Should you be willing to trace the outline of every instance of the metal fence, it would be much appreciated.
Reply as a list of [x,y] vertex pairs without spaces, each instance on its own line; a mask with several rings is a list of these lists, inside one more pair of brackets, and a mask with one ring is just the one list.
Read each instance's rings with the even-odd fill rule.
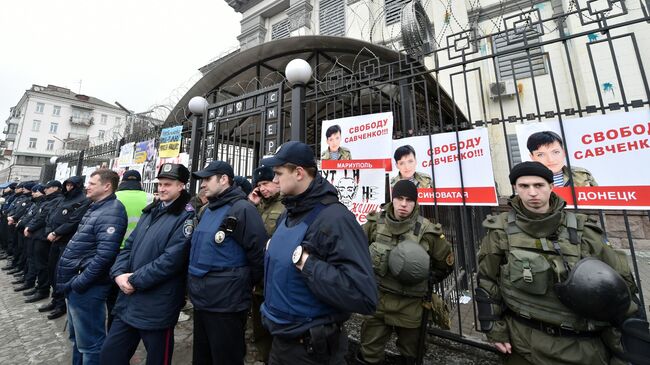
[[[494,19],[477,14],[473,27],[458,33],[444,35],[424,46],[379,54],[371,50],[314,49],[289,52],[274,58],[262,59],[238,73],[259,81],[270,74],[277,75],[279,67],[293,57],[307,59],[315,73],[307,85],[304,100],[295,100],[290,85],[282,80],[249,88],[217,85],[204,96],[210,101],[205,118],[194,118],[198,147],[191,157],[195,167],[215,159],[230,161],[238,175],[250,177],[262,157],[272,153],[295,132],[316,151],[320,151],[320,121],[386,111],[394,114],[394,138],[450,132],[485,126],[490,128],[495,170],[502,175],[517,162],[521,153],[512,138],[513,125],[557,119],[563,129],[564,120],[597,114],[605,114],[648,107],[650,96],[645,60],[648,55],[647,33],[650,20],[643,4],[633,10],[620,1],[600,0],[602,6],[594,8],[581,1],[545,13],[535,6],[518,9]],[[500,208],[436,205],[423,208],[423,214],[441,223],[455,251],[457,264],[454,272],[437,290],[451,308],[452,330],[446,331],[430,326],[430,333],[485,348],[484,336],[476,331],[476,312],[471,290],[476,286],[477,252],[484,233],[481,224],[486,215],[504,209],[509,187],[504,187]],[[579,210],[597,218],[618,247],[627,248],[645,312],[644,285],[636,248],[637,242],[650,238],[650,212]],[[95,164],[116,157],[123,140],[64,157],[64,161]],[[157,132],[150,136],[128,136],[128,142],[158,137]],[[480,22],[490,22],[494,25],[487,31]],[[292,123],[298,111],[305,119]],[[184,150],[188,150],[190,139],[184,138]],[[186,138],[190,132],[189,126],[183,130]]]

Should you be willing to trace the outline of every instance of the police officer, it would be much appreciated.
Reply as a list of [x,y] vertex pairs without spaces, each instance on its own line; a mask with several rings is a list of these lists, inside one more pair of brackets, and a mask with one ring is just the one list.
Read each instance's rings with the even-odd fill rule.
[[260,280],[263,274],[263,251],[267,236],[260,216],[241,189],[233,185],[234,174],[231,165],[222,161],[212,161],[205,169],[192,173],[195,178],[201,179],[201,186],[209,200],[199,219],[199,223],[192,236],[188,279],[189,295],[194,307],[194,329],[193,364],[243,364],[246,351],[244,334],[247,315],[251,305],[252,285]]
[[365,237],[353,214],[339,202],[337,189],[318,174],[313,150],[303,142],[291,141],[283,144],[274,156],[262,160],[262,165],[272,167],[275,174],[274,180],[279,184],[286,210],[279,219],[276,230],[268,244],[265,259],[265,300],[261,309],[263,323],[273,336],[269,364],[345,364],[344,355],[347,349],[347,337],[342,325],[353,312],[367,314],[375,312],[377,301],[376,285]]
[[34,295],[26,300],[26,303],[39,301],[48,297],[50,292],[51,279],[48,270],[48,259],[50,248],[50,243],[46,238],[46,220],[50,213],[63,198],[61,191],[61,183],[55,180],[51,180],[42,186],[42,191],[45,195],[36,215],[27,225],[24,232],[25,236],[29,236],[34,242],[34,266],[37,280]]
[[35,242],[29,233],[24,230],[37,214],[41,204],[43,195],[42,190],[42,185],[36,183],[31,190],[32,194],[31,203],[27,211],[16,225],[16,228],[22,237],[24,248],[23,260],[25,269],[24,282],[22,286],[13,290],[19,291],[25,290],[24,295],[26,296],[30,296],[34,294],[37,275],[34,265],[34,246]]
[[15,189],[16,183],[6,183],[6,186],[3,190],[3,194],[2,196],[4,200],[1,207],[0,212],[0,241],[1,247],[0,260],[8,258],[10,256],[9,247],[9,241],[7,237],[8,233],[7,219],[6,212],[9,207],[15,198]]
[[160,200],[145,207],[139,221],[129,237],[111,269],[110,275],[121,290],[114,308],[115,318],[102,348],[101,364],[128,364],[141,339],[147,351],[146,364],[170,364],[174,345],[174,327],[184,303],[187,266],[190,240],[193,230],[194,209],[190,203],[190,196],[184,188],[190,177],[190,172],[184,165],[167,163],[162,165],[157,177]]
[[[255,187],[249,196],[249,200],[256,206],[262,218],[268,236],[271,237],[275,230],[277,224],[277,220],[284,211],[280,196],[280,188],[278,183],[273,181],[274,175],[273,168],[266,166],[261,166],[253,171],[253,184]],[[253,341],[257,348],[256,359],[264,363],[268,362],[272,339],[271,335],[263,326],[261,321],[260,306],[264,300],[263,291],[263,283],[261,282],[255,285],[253,296],[253,307],[252,311],[253,329]]]
[[[585,215],[563,210],[567,202],[553,192],[553,172],[539,162],[522,162],[510,171],[510,180],[516,194],[509,202],[511,210],[496,216],[489,216],[482,224],[488,230],[479,251],[478,287],[475,292],[481,329],[500,352],[507,354],[507,364],[601,364],[620,363],[618,359],[612,357],[615,352],[622,352],[619,337],[613,329],[612,324],[631,314],[636,306],[629,297],[636,293],[636,287],[626,260],[611,248],[599,226]],[[604,266],[595,271],[590,284],[578,284],[573,292],[582,298],[568,298],[559,295],[558,288],[565,286],[584,259],[591,257]],[[589,302],[594,311],[585,311],[570,303],[576,299]],[[616,280],[599,280],[608,269],[608,277]],[[591,295],[579,294],[590,290]],[[584,286],[596,284],[591,289]],[[586,262],[587,268],[594,263]]]
[[52,289],[52,301],[48,304],[43,306],[38,309],[39,312],[45,312],[52,311],[47,318],[54,319],[61,317],[66,313],[66,307],[64,294],[57,289],[56,274],[56,269],[60,258],[66,246],[76,231],[81,220],[89,207],[91,202],[86,197],[83,190],[83,178],[79,176],[74,176],[67,179],[63,182],[64,193],[64,197],[51,211],[46,220],[46,238],[50,243],[50,249],[48,259],[48,268]]
[[[131,233],[135,228],[143,212],[143,209],[153,201],[153,195],[144,192],[142,186],[140,173],[136,170],[126,170],[122,176],[121,181],[118,187],[116,194],[117,199],[123,204],[126,210],[128,218],[128,225],[121,247],[122,249]],[[113,282],[107,298],[107,310],[108,316],[107,327],[110,329],[113,319],[112,313],[119,291],[118,287]]]
[[[427,301],[432,300],[426,297],[429,285],[442,281],[453,269],[454,258],[451,246],[444,237],[441,225],[420,216],[419,207],[417,203],[417,189],[411,181],[401,180],[394,185],[392,192],[392,201],[385,206],[382,212],[369,215],[367,223],[362,226],[368,240],[380,297],[378,309],[374,314],[365,318],[361,328],[359,364],[377,364],[383,362],[385,346],[393,330],[398,334],[397,347],[406,364],[415,364],[423,307],[423,297]],[[432,269],[432,283],[428,282],[430,265]]]
[[[18,227],[20,221],[29,210],[32,203],[32,188],[36,183],[32,181],[22,183],[22,195],[15,201],[14,208],[9,214],[8,223],[14,227],[13,235],[14,239],[14,263],[16,267],[14,274],[15,276],[19,275],[22,277],[13,283],[25,284],[25,281],[26,267],[25,244],[22,229]],[[21,286],[15,289],[26,290],[27,287]]]

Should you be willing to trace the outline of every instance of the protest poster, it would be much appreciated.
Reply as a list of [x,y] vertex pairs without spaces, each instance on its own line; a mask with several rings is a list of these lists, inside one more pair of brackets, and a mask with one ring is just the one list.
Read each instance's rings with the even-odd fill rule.
[[577,208],[588,209],[611,209],[644,210],[650,209],[650,175],[645,167],[650,166],[650,110],[645,109],[639,111],[614,113],[564,120],[562,130],[558,121],[551,121],[516,125],[517,138],[523,161],[538,161],[544,164],[554,172],[554,191],[566,200],[569,206],[576,207],[574,200],[574,192],[577,200]]
[[62,182],[67,179],[70,175],[68,174],[70,173],[67,162],[58,162],[56,166],[55,176],[55,180]]
[[444,133],[404,138],[393,141],[393,151],[392,155],[397,157],[390,175],[390,188],[400,179],[408,179],[413,181],[418,189],[418,203],[425,205],[439,204],[444,205],[498,205],[498,201],[495,186],[487,128],[478,128],[463,131]]
[[155,139],[151,139],[146,141],[138,142],[135,146],[135,151],[133,161],[136,164],[141,164],[151,160],[155,158]]
[[118,166],[121,167],[126,167],[132,164],[133,164],[133,158],[135,142],[130,142],[132,143],[127,143],[120,147],[120,152],[118,162]]
[[159,150],[158,152],[160,158],[171,158],[179,156],[181,138],[182,126],[177,126],[175,127],[166,128],[161,131]]
[[392,112],[386,112],[322,121],[320,149],[321,169],[364,169],[383,168],[387,171],[391,170],[390,148],[392,139],[393,121]]
[[321,133],[320,170],[322,176],[336,187],[339,193],[339,199],[355,216],[361,225],[367,221],[367,215],[380,209],[385,200],[385,173],[391,168],[390,149],[392,137],[393,121],[393,116],[391,112],[365,115],[323,121]]

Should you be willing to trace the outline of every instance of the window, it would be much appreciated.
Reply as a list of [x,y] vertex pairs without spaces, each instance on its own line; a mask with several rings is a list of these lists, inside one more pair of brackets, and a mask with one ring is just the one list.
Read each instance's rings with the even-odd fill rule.
[[29,138],[29,141],[28,148],[33,149],[35,149],[36,148],[37,140],[36,138]]
[[53,107],[53,111],[52,115],[55,116],[60,116],[61,107],[56,105],[54,106]]
[[17,132],[18,125],[16,124],[10,124],[8,130],[7,134],[16,134]]
[[107,115],[103,114],[102,114],[100,118],[100,124],[102,125],[106,125],[107,123]]
[[34,112],[39,113],[43,113],[44,109],[44,103],[39,103],[41,102],[37,103],[36,107],[36,111]]
[[[539,76],[547,73],[541,47],[531,47],[529,49],[503,55],[496,58],[498,76],[500,80],[509,79],[519,79],[528,78],[532,75]],[[493,37],[493,45],[495,53],[502,53],[512,49],[539,43],[541,39],[540,33],[533,27],[527,27],[524,29],[513,29]]]
[[52,151],[54,149],[54,145],[55,141],[53,140],[47,140],[47,148],[45,148],[49,151]]
[[58,123],[52,122],[50,124],[49,133],[52,134],[56,134],[58,130]]
[[121,118],[119,117],[115,117],[115,123],[116,125],[120,125],[121,121]]
[[400,22],[402,9],[406,3],[407,3],[411,0],[385,0],[385,7],[386,25],[390,25],[395,24]]
[[320,0],[319,19],[320,34],[335,36],[345,36],[345,5],[344,0]]
[[99,130],[98,135],[98,136],[100,139],[104,139],[105,133],[105,131],[103,130]]
[[40,130],[41,121],[39,120],[33,120],[32,125],[32,126],[31,130],[37,132]]
[[120,133],[118,129],[113,129],[113,133],[112,131],[113,137],[111,138],[116,139],[120,138]]
[[284,38],[288,38],[290,35],[290,22],[288,18],[280,21],[272,25],[272,32],[271,36],[272,40]]

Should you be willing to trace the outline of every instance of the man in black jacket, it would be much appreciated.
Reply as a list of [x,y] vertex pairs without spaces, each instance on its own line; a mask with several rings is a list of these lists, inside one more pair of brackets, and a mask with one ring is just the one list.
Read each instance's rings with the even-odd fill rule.
[[16,291],[21,291],[25,290],[24,295],[29,296],[35,293],[36,272],[34,266],[34,259],[33,255],[34,251],[34,242],[31,236],[27,234],[26,235],[24,230],[37,214],[41,204],[43,194],[41,190],[42,185],[36,184],[31,188],[32,197],[29,203],[27,211],[16,225],[17,232],[22,238],[24,247],[23,250],[23,258],[22,258],[24,269],[24,282],[21,286],[14,289]]
[[[13,240],[13,264],[16,268],[14,270],[7,272],[10,273],[24,275],[25,273],[24,246],[24,237],[21,231],[17,227],[17,225],[30,208],[31,204],[31,188],[36,184],[32,180],[18,185],[21,195],[14,201],[13,205],[8,214],[8,224],[13,228],[12,232]],[[11,284],[24,284],[24,278],[20,278],[20,279]]]
[[190,196],[184,188],[190,177],[190,171],[182,164],[163,164],[157,177],[160,200],[145,207],[138,223],[127,240],[111,269],[110,275],[121,291],[114,308],[114,319],[102,349],[100,363],[108,365],[128,365],[141,339],[147,351],[146,363],[152,365],[170,365],[174,346],[174,330],[180,311],[184,304],[188,254],[190,241],[193,230],[194,209],[190,203]]
[[62,184],[55,180],[51,180],[44,185],[42,190],[45,195],[43,202],[34,218],[27,224],[23,234],[27,237],[31,237],[34,242],[34,266],[37,282],[34,295],[26,299],[26,303],[36,302],[48,297],[50,292],[51,278],[48,269],[48,259],[50,248],[50,243],[46,238],[46,221],[51,212],[63,198],[61,191]]
[[244,332],[248,311],[251,305],[253,284],[261,279],[263,274],[263,265],[264,245],[267,235],[261,218],[255,207],[249,202],[242,190],[233,185],[234,174],[231,165],[222,161],[213,161],[204,169],[193,173],[194,177],[202,179],[201,186],[209,200],[207,207],[202,212],[199,223],[192,237],[188,281],[190,298],[194,306],[194,329],[193,364],[219,364],[232,365],[243,364],[246,351]]
[[347,337],[342,325],[352,313],[371,314],[375,311],[377,303],[377,290],[366,238],[354,216],[338,199],[338,190],[318,174],[313,152],[309,146],[301,142],[291,141],[282,145],[275,156],[262,160],[262,165],[273,167],[275,174],[274,181],[279,183],[286,211],[278,220],[277,227],[267,247],[265,259],[265,300],[261,309],[264,324],[273,337],[269,364],[345,364],[344,356],[347,349]]
[[83,189],[83,178],[78,176],[73,176],[64,181],[63,185],[64,189],[64,198],[51,211],[46,220],[46,238],[51,244],[48,259],[48,271],[51,279],[52,295],[52,301],[48,304],[39,308],[39,312],[53,311],[48,315],[48,319],[55,319],[60,317],[66,313],[66,307],[64,294],[56,289],[56,268],[59,260],[67,244],[76,231],[79,224],[90,204],[90,201],[85,196]]

